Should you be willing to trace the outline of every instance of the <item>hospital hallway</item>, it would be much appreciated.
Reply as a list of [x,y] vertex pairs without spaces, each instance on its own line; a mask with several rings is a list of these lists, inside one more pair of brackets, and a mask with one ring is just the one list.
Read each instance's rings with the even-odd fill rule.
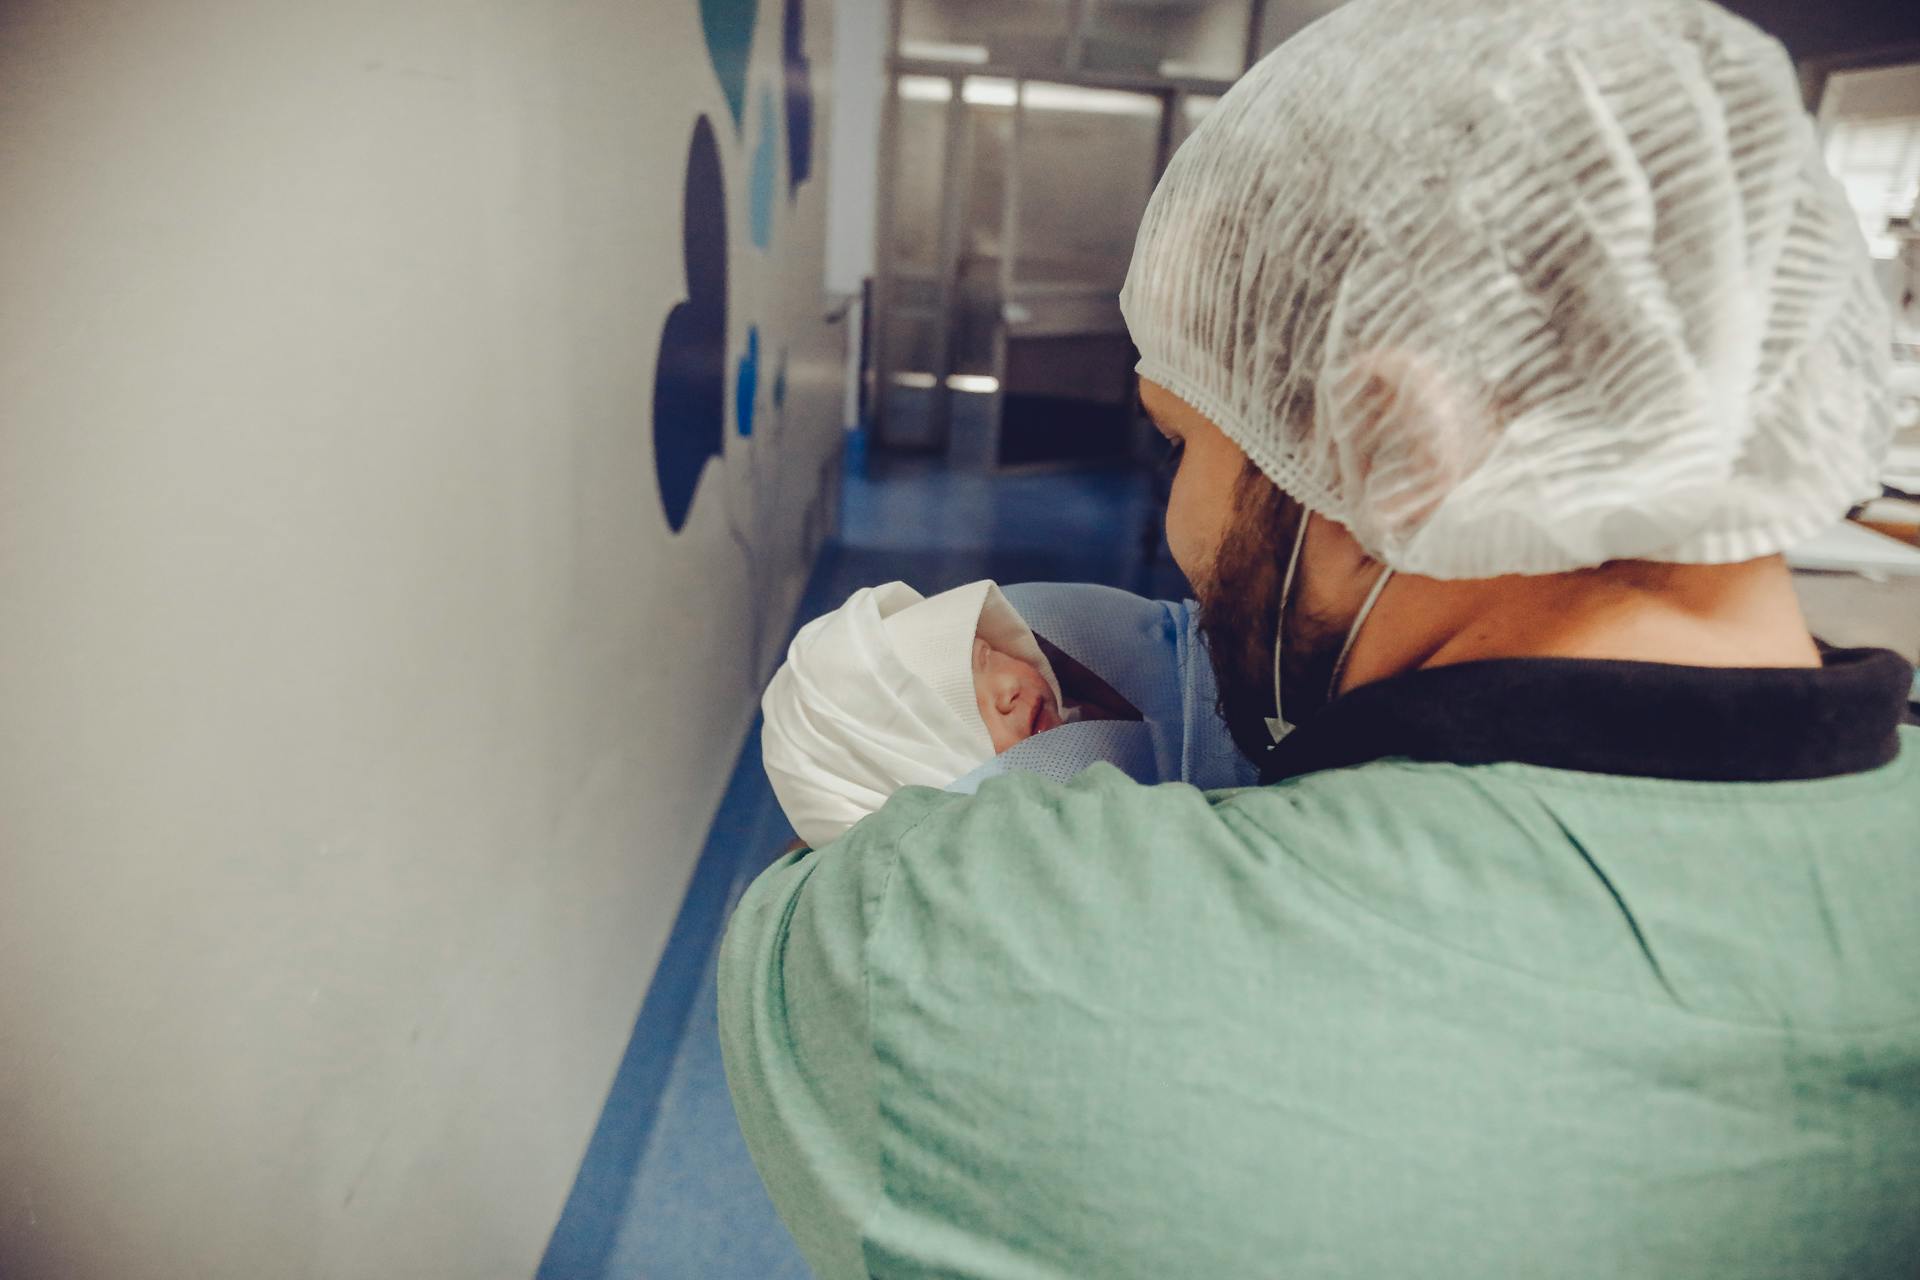
[[[596,1280],[603,1277],[793,1280],[810,1274],[750,1163],[728,1095],[717,1032],[715,965],[721,925],[746,885],[794,838],[761,768],[757,718],[745,741],[576,1182],[538,1274],[545,1280]],[[1158,527],[1149,475],[1131,467],[992,476],[953,471],[928,458],[851,460],[844,469],[840,535],[823,548],[794,626],[833,608],[859,587],[900,579],[929,594],[985,577],[1003,583],[1038,581],[1095,582],[1168,599],[1184,596],[1187,585],[1161,544],[1152,558],[1142,554],[1143,530]]]
[[[1645,156],[1561,114],[1511,110],[1495,72],[1550,86],[1573,62],[1482,31],[1490,14],[1629,59],[1660,22],[1600,41],[1584,0],[393,0],[345,6],[214,0],[0,0],[0,1089],[0,1280],[781,1280],[810,1274],[747,1153],[718,1044],[717,949],[745,888],[807,830],[809,887],[866,867],[837,836],[913,781],[965,793],[987,772],[1192,785],[1128,788],[1097,813],[1239,788],[1260,772],[1227,732],[1201,633],[1161,526],[1177,473],[1176,542],[1257,575],[1267,535],[1295,531],[1288,660],[1345,670],[1297,622],[1433,630],[1473,583],[1634,561],[1711,563],[1780,550],[1817,638],[1920,662],[1920,0],[1720,0],[1772,83],[1753,161],[1717,138],[1731,116],[1625,61],[1601,78],[1624,121],[1686,110],[1697,153],[1647,124]],[[1732,249],[1751,228],[1749,175],[1822,184],[1831,259]],[[889,582],[932,596],[981,582],[1094,584],[1128,591],[956,592],[913,618],[861,608],[778,678],[798,628]],[[1620,257],[1583,211],[1632,208],[1670,166],[1690,219],[1651,239],[1623,212]],[[1221,596],[1266,619],[1209,619],[1266,668],[1280,606],[1224,576]],[[1351,615],[1300,606],[1309,585],[1339,602],[1342,534],[1363,554]],[[1254,464],[1315,521],[1241,509]],[[1381,681],[1412,631],[1346,654]],[[1074,869],[1111,878],[1131,820]],[[1797,291],[1772,302],[1750,272],[1780,257]],[[1747,352],[1758,318],[1812,325]],[[968,1034],[969,1047],[1046,1041],[1010,1031]],[[1442,23],[1456,67],[1414,36]],[[819,1252],[819,1271],[893,1273]],[[1805,395],[1824,434],[1792,434]],[[1144,966],[1167,953],[1117,934]]]

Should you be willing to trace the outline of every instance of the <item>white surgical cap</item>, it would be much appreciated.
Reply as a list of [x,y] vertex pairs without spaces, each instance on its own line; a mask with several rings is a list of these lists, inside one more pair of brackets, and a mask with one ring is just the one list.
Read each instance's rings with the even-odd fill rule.
[[798,835],[814,848],[831,841],[905,785],[944,787],[995,756],[993,745],[977,704],[971,661],[974,636],[1034,665],[1059,699],[1054,673],[1028,626],[993,582],[981,580],[928,599],[901,581],[856,591],[842,607],[802,627],[763,697],[762,761],[776,795]]
[[1353,0],[1262,59],[1224,98],[1173,158],[1147,209],[1120,301],[1146,376],[1212,419],[1275,484],[1312,510],[1347,526],[1367,551],[1398,570],[1449,579],[1563,571],[1629,558],[1681,563],[1733,562],[1778,552],[1827,526],[1874,493],[1890,432],[1890,325],[1853,213],[1825,167],[1785,51],[1750,25],[1700,0]]

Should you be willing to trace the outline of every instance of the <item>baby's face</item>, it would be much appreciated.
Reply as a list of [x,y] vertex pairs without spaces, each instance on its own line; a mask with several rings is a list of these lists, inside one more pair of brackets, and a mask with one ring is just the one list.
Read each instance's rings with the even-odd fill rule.
[[1030,737],[1063,724],[1052,691],[1036,667],[1027,661],[994,649],[984,638],[975,637],[972,664],[977,701],[996,754]]

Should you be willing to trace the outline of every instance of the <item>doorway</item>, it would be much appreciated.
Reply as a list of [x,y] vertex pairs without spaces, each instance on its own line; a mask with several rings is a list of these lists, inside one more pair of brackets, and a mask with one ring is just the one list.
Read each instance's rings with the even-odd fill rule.
[[[959,468],[988,471],[1127,459],[1140,451],[1146,431],[1135,410],[1131,373],[1136,357],[1119,312],[1118,297],[1147,200],[1167,161],[1243,67],[1255,30],[1249,0],[1183,0],[1162,8],[1192,21],[1190,37],[1137,4],[1024,5],[1025,26],[993,28],[987,44],[956,43],[954,11],[989,0],[908,0],[896,16],[896,41],[884,131],[873,369],[874,442],[885,448],[940,455]],[[938,11],[951,19],[943,28],[929,25]]]

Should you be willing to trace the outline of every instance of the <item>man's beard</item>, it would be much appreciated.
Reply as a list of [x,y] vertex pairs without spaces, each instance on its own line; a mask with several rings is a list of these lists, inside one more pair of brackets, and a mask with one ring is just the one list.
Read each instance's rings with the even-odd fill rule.
[[[1273,649],[1287,561],[1305,509],[1285,496],[1250,460],[1234,485],[1227,529],[1206,580],[1193,583],[1200,605],[1198,624],[1218,688],[1218,708],[1240,752],[1259,763],[1274,742],[1265,722],[1276,713],[1273,685]],[[1314,617],[1294,603],[1285,619],[1281,678],[1289,721],[1297,723],[1324,706],[1343,637],[1338,621]],[[1300,570],[1296,569],[1295,596],[1297,602]]]

